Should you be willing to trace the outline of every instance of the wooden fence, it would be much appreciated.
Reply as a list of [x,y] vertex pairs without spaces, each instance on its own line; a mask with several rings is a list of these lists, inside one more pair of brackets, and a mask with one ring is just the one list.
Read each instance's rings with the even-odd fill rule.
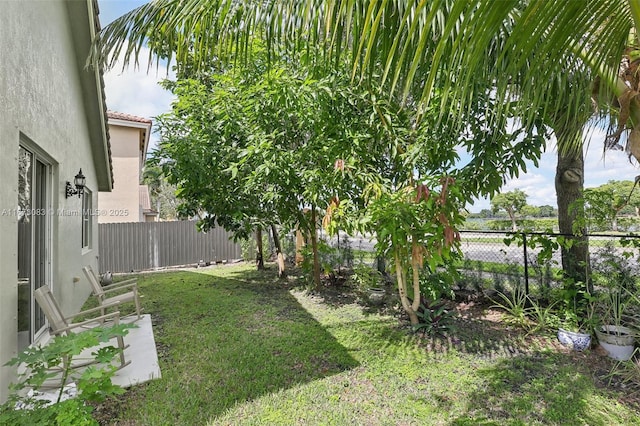
[[195,264],[201,261],[210,262],[230,261],[241,258],[241,249],[239,244],[230,240],[230,234],[221,228],[217,228],[206,233],[198,232],[195,225],[196,221],[176,221],[172,222],[130,223],[99,224],[99,271],[124,272],[150,270],[165,267]]

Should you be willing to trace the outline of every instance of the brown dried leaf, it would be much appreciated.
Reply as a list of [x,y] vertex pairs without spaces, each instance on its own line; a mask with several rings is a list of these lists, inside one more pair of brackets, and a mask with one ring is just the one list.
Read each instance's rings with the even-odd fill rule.
[[633,129],[630,134],[627,141],[626,150],[630,157],[632,156],[638,161],[640,161],[640,129]]

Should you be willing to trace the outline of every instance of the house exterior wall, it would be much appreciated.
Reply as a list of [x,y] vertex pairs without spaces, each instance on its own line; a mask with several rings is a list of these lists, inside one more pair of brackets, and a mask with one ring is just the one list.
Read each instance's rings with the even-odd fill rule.
[[[5,2],[0,13],[0,104],[4,108],[0,118],[0,227],[0,403],[7,398],[7,385],[15,379],[15,370],[3,365],[17,354],[17,275],[18,218],[15,212],[18,206],[18,156],[21,139],[32,149],[41,154],[51,164],[48,193],[50,211],[48,215],[50,250],[48,254],[50,272],[48,282],[66,315],[78,311],[90,293],[90,288],[80,269],[87,264],[97,267],[98,246],[97,237],[92,239],[92,247],[83,250],[81,241],[82,218],[76,213],[82,209],[81,199],[76,196],[65,198],[65,181],[71,181],[81,167],[86,178],[87,186],[92,192],[92,204],[97,207],[98,181],[106,182],[111,176],[96,172],[96,158],[105,158],[104,152],[95,152],[91,140],[95,130],[89,123],[88,105],[95,110],[96,105],[91,105],[82,82],[81,70],[71,29],[70,9],[77,8],[86,15],[93,16],[91,2],[78,2],[71,7],[62,0]],[[97,220],[93,220],[91,226],[92,234],[97,236]],[[79,24],[91,28],[89,20]]]
[[109,124],[112,153],[114,184],[111,192],[100,192],[99,201],[101,213],[98,217],[99,223],[115,223],[144,221],[139,198],[139,190],[141,162],[140,139],[140,129],[136,128]]

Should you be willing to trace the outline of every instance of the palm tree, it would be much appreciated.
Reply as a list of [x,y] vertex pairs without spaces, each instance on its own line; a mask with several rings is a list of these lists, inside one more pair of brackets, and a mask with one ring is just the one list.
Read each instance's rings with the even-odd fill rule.
[[[417,87],[421,90],[419,106],[428,106],[437,87],[444,95],[438,97],[443,118],[453,116],[462,122],[475,89],[473,81],[478,78],[493,82],[495,97],[506,102],[496,102],[498,111],[515,98],[527,100],[518,104],[518,114],[527,126],[536,120],[540,110],[570,103],[576,99],[569,84],[558,84],[568,89],[555,96],[556,105],[550,105],[546,89],[549,82],[569,78],[563,73],[568,61],[574,66],[584,66],[600,77],[602,90],[599,96],[609,102],[613,96],[621,111],[619,123],[607,144],[617,145],[624,130],[640,123],[635,56],[636,36],[640,23],[640,0],[502,0],[498,7],[494,0],[436,0],[427,2],[415,0],[274,0],[258,2],[247,0],[154,0],[117,19],[103,30],[92,59],[113,66],[122,53],[126,64],[136,60],[151,35],[150,55],[167,57],[196,68],[210,64],[213,60],[247,58],[253,38],[264,38],[272,51],[284,49],[305,50],[311,45],[319,47],[318,59],[328,63],[344,56],[350,57],[354,78],[378,80],[406,96]],[[640,132],[630,131],[627,148],[636,158],[640,157]],[[627,68],[619,72],[620,59],[628,57]]]

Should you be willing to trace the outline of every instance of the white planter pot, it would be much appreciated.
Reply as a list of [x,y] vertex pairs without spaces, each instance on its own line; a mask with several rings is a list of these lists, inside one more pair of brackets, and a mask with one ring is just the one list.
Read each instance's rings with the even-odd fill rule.
[[611,325],[605,325],[596,330],[596,335],[601,346],[608,354],[611,358],[622,361],[630,359],[635,349],[634,345],[635,341],[634,331],[627,327]]
[[569,331],[561,328],[559,328],[557,336],[559,341],[565,346],[569,347],[577,351],[581,351],[586,349],[590,347],[591,341],[591,335],[583,333]]

